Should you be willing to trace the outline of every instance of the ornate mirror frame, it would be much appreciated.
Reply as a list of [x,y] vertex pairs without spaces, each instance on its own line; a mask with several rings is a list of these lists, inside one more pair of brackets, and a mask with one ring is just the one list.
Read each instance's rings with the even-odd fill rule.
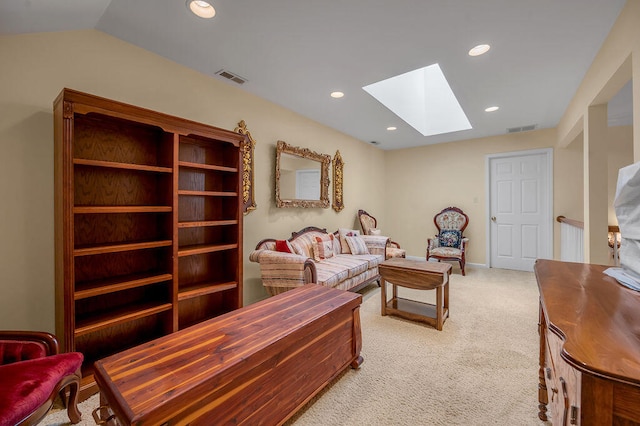
[[333,202],[332,207],[336,212],[340,212],[344,208],[343,197],[343,173],[344,163],[340,154],[339,150],[337,150],[333,160]]
[[245,121],[241,120],[233,132],[246,136],[245,141],[241,146],[242,162],[243,169],[242,172],[242,189],[243,211],[245,215],[249,213],[257,208],[254,198],[254,150],[256,142],[247,129]]
[[[329,165],[331,158],[329,155],[316,153],[306,148],[292,146],[283,141],[278,141],[276,147],[275,195],[276,201],[276,206],[282,208],[294,207],[305,208],[329,208],[329,198],[328,194],[329,184]],[[319,162],[321,171],[320,182],[320,200],[285,199],[281,199],[280,194],[280,178],[281,174],[280,170],[281,156],[284,153],[310,160]]]

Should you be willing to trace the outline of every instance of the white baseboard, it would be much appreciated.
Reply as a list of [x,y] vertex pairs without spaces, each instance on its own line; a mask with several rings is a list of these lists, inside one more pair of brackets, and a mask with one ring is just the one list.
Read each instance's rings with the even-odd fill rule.
[[406,255],[406,259],[413,260],[425,260],[425,258],[424,256],[418,257],[420,256],[412,256]]
[[[487,268],[489,267],[485,264],[473,263],[466,263],[465,267],[466,266],[470,266],[480,268]],[[414,260],[425,260],[425,256],[411,256],[407,255],[405,259]],[[429,261],[433,262],[437,262],[437,260],[432,259]]]

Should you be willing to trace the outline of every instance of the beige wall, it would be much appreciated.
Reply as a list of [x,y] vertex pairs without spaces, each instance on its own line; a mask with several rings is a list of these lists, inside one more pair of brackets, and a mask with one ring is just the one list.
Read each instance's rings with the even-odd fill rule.
[[[486,218],[487,199],[486,176],[486,156],[492,154],[555,147],[556,133],[554,129],[541,130],[400,150],[388,151],[385,156],[386,170],[386,199],[388,204],[385,221],[378,226],[408,251],[408,256],[425,256],[426,240],[435,234],[436,230],[432,217],[443,208],[453,205],[461,208],[471,218],[465,234],[470,240],[467,262],[484,265],[486,261]],[[554,243],[554,258],[560,258],[559,224],[554,219],[559,215],[583,221],[583,155],[581,138],[566,147],[553,149],[554,178],[553,193]],[[602,200],[609,205],[609,224],[617,224],[613,205],[618,169],[632,163],[632,126],[610,128],[608,142],[608,160],[602,162],[602,166],[608,169],[609,200]]]
[[548,129],[449,143],[432,145],[409,149],[389,151],[386,155],[386,190],[388,206],[385,223],[379,225],[384,232],[390,234],[412,256],[425,256],[426,239],[437,232],[433,222],[433,215],[448,206],[460,207],[469,217],[469,224],[464,234],[470,239],[466,262],[485,265],[486,259],[486,219],[487,197],[485,177],[486,155],[491,154],[552,147],[556,139],[555,129]]
[[[97,31],[83,31],[0,37],[0,199],[0,278],[0,327],[54,331],[53,124],[52,103],[63,86],[232,130],[242,118],[257,143],[255,153],[255,185],[257,210],[244,217],[245,302],[250,303],[266,296],[260,281],[258,266],[248,261],[248,255],[259,240],[269,237],[289,237],[292,231],[314,224],[334,231],[340,226],[354,226],[358,207],[383,214],[384,204],[381,194],[371,188],[383,187],[384,167],[384,152],[370,145],[342,134],[218,80],[204,75]],[[345,163],[344,176],[345,209],[340,214],[330,209],[276,209],[274,198],[275,144],[279,140],[333,156],[338,148]]]
[[[433,234],[432,214],[449,205],[458,205],[471,215],[468,235],[471,239],[469,263],[485,263],[485,155],[549,147],[560,141],[554,152],[554,217],[560,214],[578,218],[582,215],[582,142],[572,142],[581,132],[581,118],[588,105],[621,87],[631,76],[640,77],[640,0],[630,0],[580,87],[556,130],[545,130],[387,152],[382,151],[231,86],[97,31],[67,32],[0,37],[0,201],[0,328],[16,328],[54,331],[53,178],[52,102],[63,86],[228,129],[244,119],[257,142],[255,173],[257,210],[245,217],[244,253],[245,304],[264,298],[257,265],[248,261],[248,255],[258,241],[268,237],[288,237],[291,232],[312,224],[332,230],[340,226],[356,226],[356,212],[360,207],[377,216],[381,228],[408,249],[409,255],[423,256],[427,237]],[[330,209],[275,209],[273,185],[277,139],[333,156],[338,148],[344,160],[344,211],[337,213]],[[611,170],[628,158],[628,142],[621,142],[622,149],[609,156],[609,189],[611,194]],[[634,123],[640,126],[640,84],[634,84]],[[634,139],[636,158],[640,158],[640,133],[626,129],[620,140]],[[558,257],[557,231],[554,251]]]
[[613,205],[615,197],[615,193],[617,184],[618,172],[620,168],[627,166],[633,163],[633,126],[622,126],[618,127],[609,128],[609,138],[607,142],[608,150],[608,220],[608,225],[617,225],[618,223]]
[[[554,258],[560,259],[560,225],[555,221],[555,217],[560,215],[580,221],[584,221],[583,190],[583,150],[582,139],[581,135],[565,148],[554,148],[554,155]],[[633,163],[633,126],[620,126],[608,128],[607,150],[608,156],[606,162],[602,161],[602,167],[607,167],[608,185],[608,196],[606,201],[608,208],[608,224],[617,226],[617,220],[613,206],[619,169]]]
[[[629,131],[622,139],[627,140],[631,134],[633,148],[629,154],[627,141],[616,148],[612,147],[616,138],[611,129],[603,129],[601,122],[607,104],[629,80],[633,80],[633,127],[640,129],[640,0],[628,0],[617,20],[594,59],[590,67],[558,124],[558,136],[557,147],[564,147],[578,139],[580,144],[584,144],[590,147],[583,160],[584,168],[590,175],[583,188],[585,202],[582,211],[585,224],[584,240],[585,244],[585,262],[606,263],[610,257],[600,241],[606,238],[605,225],[618,222],[613,217],[612,201],[614,193],[612,189],[613,175],[619,167],[640,160],[640,132]],[[607,197],[609,204],[605,206],[597,199]],[[607,167],[603,158],[605,150],[608,154]],[[607,180],[607,187],[603,181]]]
[[565,148],[554,148],[554,259],[560,259],[560,225],[555,219],[560,215],[568,218],[582,221],[584,219],[583,212],[583,156],[582,141],[576,141]]
[[[628,0],[586,74],[573,98],[564,113],[558,125],[558,144],[563,147],[572,142],[582,129],[583,125],[583,119],[589,106],[607,103],[632,78],[640,80],[640,23],[640,0]],[[634,110],[634,122],[636,126],[640,125],[640,94],[640,84],[633,84]],[[640,132],[636,132],[634,138],[636,162],[640,160]]]

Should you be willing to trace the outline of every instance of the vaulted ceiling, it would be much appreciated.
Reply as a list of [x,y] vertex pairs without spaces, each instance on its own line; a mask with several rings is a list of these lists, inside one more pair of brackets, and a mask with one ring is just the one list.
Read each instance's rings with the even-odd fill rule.
[[[364,0],[319,1],[303,0],[211,0],[217,12],[213,19],[198,18],[189,11],[184,0],[3,0],[0,4],[0,34],[88,29],[97,29],[290,109],[314,120],[366,142],[376,141],[381,149],[395,149],[503,134],[509,129],[532,125],[536,128],[555,128],[626,0]],[[473,129],[425,137],[407,124],[363,90],[363,86],[435,63],[439,64]],[[631,115],[630,84],[610,104],[610,123],[627,124]],[[492,45],[489,53],[473,58],[467,54],[470,48],[483,43]],[[223,69],[246,80],[242,85],[215,74]],[[332,91],[344,91],[344,98],[336,99],[329,96]],[[485,107],[500,106],[497,112],[485,113]]]

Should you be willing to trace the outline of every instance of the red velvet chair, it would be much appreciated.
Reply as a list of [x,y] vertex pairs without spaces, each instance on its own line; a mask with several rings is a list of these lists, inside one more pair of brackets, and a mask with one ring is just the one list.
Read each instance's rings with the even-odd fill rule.
[[[57,339],[51,333],[27,331],[0,331],[0,426],[10,426],[19,425],[24,426],[35,425],[42,420],[53,405],[55,398],[60,394],[67,407],[68,416],[72,423],[78,423],[82,418],[77,406],[80,381],[80,367],[84,357],[80,352],[60,353]],[[62,391],[69,387],[69,397]]]

